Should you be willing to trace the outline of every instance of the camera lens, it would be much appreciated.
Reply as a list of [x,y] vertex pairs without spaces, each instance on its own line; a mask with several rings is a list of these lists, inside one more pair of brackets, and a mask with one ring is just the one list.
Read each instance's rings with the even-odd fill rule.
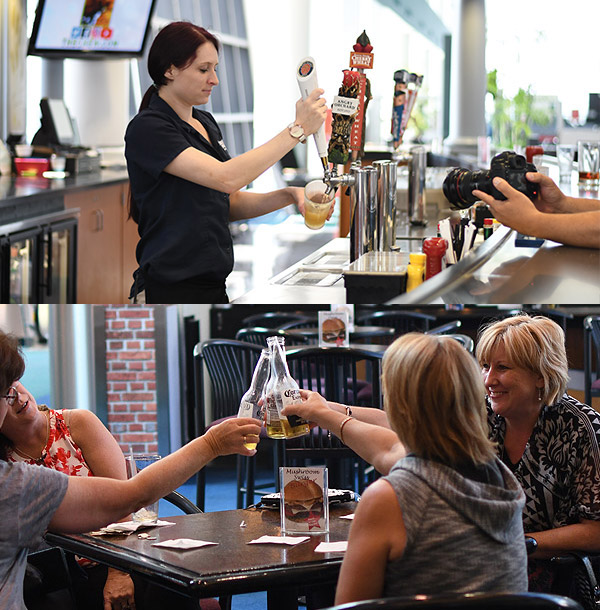
[[473,172],[469,170],[461,168],[455,168],[449,172],[442,186],[443,192],[448,201],[456,208],[465,209],[471,206],[479,200],[472,195],[473,190],[481,190],[489,193],[491,185],[489,171],[485,171],[481,170]]

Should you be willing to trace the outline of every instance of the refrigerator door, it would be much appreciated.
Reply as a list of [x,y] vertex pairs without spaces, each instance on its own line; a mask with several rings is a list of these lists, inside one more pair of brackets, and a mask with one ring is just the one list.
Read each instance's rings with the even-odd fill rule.
[[77,234],[77,219],[54,223],[44,229],[42,271],[40,279],[40,302],[47,303],[75,303],[75,274]]
[[4,248],[8,266],[4,290],[7,294],[3,295],[3,302],[7,303],[30,304],[39,302],[38,277],[40,254],[39,241],[42,232],[40,228],[36,228],[12,234],[7,237]]

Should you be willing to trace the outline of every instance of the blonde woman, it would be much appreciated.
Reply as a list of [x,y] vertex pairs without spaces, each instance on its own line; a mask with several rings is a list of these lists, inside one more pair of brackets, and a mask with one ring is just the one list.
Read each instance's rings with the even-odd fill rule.
[[[406,595],[482,591],[523,591],[527,589],[527,559],[521,518],[524,496],[516,480],[496,455],[494,444],[488,439],[484,398],[485,392],[476,362],[455,340],[446,337],[408,334],[396,340],[387,350],[383,359],[384,404],[391,427],[406,450],[406,455],[395,464],[388,475],[372,484],[365,492],[355,514],[336,592],[336,604],[373,598]],[[346,429],[355,424],[348,420]]]
[[564,333],[558,324],[543,316],[518,315],[491,324],[480,332],[476,351],[488,396],[488,419],[491,439],[497,443],[498,453],[503,461],[513,472],[525,491],[526,501],[523,516],[524,530],[539,543],[530,563],[530,590],[550,591],[555,577],[555,565],[543,560],[573,550],[600,552],[600,418],[595,410],[566,394],[568,370]]

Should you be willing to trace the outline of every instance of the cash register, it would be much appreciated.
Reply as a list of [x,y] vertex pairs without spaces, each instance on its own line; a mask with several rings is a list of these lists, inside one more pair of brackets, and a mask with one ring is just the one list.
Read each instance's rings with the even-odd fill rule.
[[32,144],[36,150],[46,150],[48,154],[56,154],[66,158],[66,164],[65,171],[72,175],[75,174],[92,172],[100,170],[100,156],[96,150],[79,145],[79,139],[75,123],[62,99],[43,98],[40,102],[41,114],[41,126],[32,140]]

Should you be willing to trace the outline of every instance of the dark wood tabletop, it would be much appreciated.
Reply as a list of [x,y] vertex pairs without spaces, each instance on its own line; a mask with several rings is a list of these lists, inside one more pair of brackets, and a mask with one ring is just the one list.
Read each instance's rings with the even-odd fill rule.
[[[335,584],[344,553],[317,553],[313,550],[322,541],[347,541],[351,521],[340,517],[354,512],[355,502],[330,506],[330,533],[310,536],[309,540],[295,546],[247,543],[264,535],[281,535],[279,510],[264,508],[241,509],[161,518],[176,523],[172,526],[158,527],[143,530],[158,540],[139,539],[137,533],[129,535],[94,536],[87,534],[68,535],[48,533],[45,538],[51,544],[112,567],[151,578],[153,582],[193,597],[211,597],[263,591],[268,591],[268,607],[274,609],[297,608],[298,587]],[[152,546],[152,543],[175,538],[190,538],[219,543],[215,546],[189,550],[173,550]],[[243,520],[247,526],[240,527]]]

